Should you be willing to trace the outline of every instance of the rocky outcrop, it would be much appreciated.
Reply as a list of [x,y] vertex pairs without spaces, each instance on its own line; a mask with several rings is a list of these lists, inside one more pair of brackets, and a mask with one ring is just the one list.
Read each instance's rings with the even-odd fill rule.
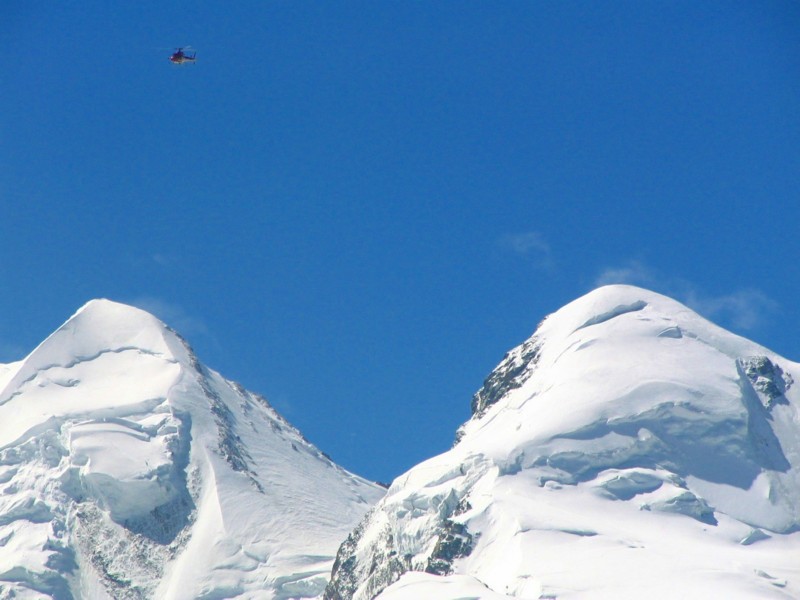
[[488,408],[495,404],[509,392],[520,387],[530,378],[537,363],[540,350],[541,341],[535,336],[506,354],[501,362],[486,379],[481,389],[476,392],[471,401],[471,410],[473,418],[480,418]]
[[739,359],[739,365],[756,392],[765,408],[770,409],[776,403],[787,402],[785,395],[788,390],[793,384],[793,380],[790,374],[786,373],[766,356],[752,356]]

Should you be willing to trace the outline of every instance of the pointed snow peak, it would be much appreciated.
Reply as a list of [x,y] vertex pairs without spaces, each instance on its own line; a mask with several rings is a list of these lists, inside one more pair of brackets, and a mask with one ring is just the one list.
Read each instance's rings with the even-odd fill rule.
[[25,597],[69,598],[219,598],[235,596],[281,598],[318,597],[326,583],[337,545],[384,491],[333,464],[259,396],[201,366],[181,337],[148,312],[105,299],[88,302],[21,362],[0,373],[0,539],[14,542],[0,547],[0,590]]
[[150,314],[143,310],[133,306],[105,298],[97,298],[88,301],[83,306],[78,309],[73,317],[82,314],[90,314],[94,318],[117,318],[121,320],[132,318],[135,314],[143,314],[153,318]]
[[139,308],[105,299],[95,299],[84,305],[62,326],[34,351],[30,358],[37,354],[45,354],[48,361],[60,364],[71,359],[83,359],[107,352],[117,352],[129,349],[161,356],[168,359],[180,360],[186,356],[187,350],[178,335],[153,315]]
[[[76,384],[72,383],[85,378],[113,378],[115,372],[135,373],[144,365],[140,357],[147,357],[161,363],[192,365],[191,351],[177,334],[151,314],[141,309],[108,300],[93,300],[85,305],[18,364],[16,371],[0,390],[0,405],[22,394],[23,389],[39,387],[47,390],[51,384],[68,389]],[[119,360],[109,361],[110,356],[116,356]],[[89,372],[89,365],[95,365]]]
[[126,344],[137,345],[141,344],[144,349],[161,350],[160,346],[166,333],[174,335],[165,324],[151,314],[136,307],[106,299],[96,299],[88,302],[73,315],[64,326],[74,334],[93,338],[102,344],[110,346]]

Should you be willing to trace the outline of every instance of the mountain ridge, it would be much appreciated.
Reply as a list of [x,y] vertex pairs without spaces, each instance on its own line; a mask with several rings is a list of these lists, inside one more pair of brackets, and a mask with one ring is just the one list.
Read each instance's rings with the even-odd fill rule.
[[146,311],[102,299],[88,302],[23,360],[0,366],[0,599],[148,598],[220,600],[226,598],[374,600],[549,598],[792,598],[800,591],[800,445],[800,365],[707,321],[673,299],[632,286],[603,286],[544,318],[530,338],[508,352],[471,400],[472,416],[457,430],[454,448],[408,470],[385,490],[336,466],[260,397],[203,365],[182,337]]

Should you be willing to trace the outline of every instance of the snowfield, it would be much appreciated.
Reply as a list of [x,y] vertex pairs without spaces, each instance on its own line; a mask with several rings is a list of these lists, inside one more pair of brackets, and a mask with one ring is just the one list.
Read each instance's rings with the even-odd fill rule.
[[153,598],[218,600],[225,598],[282,599],[319,597],[326,586],[336,547],[385,490],[337,467],[259,397],[200,365],[185,341],[147,312],[101,299],[87,304],[24,360],[0,368],[0,598],[53,599]]
[[631,286],[607,286],[582,297],[547,318],[531,338],[508,354],[473,399],[473,418],[461,428],[454,448],[417,466],[394,481],[386,496],[341,546],[326,600],[382,600],[549,599],[800,598],[800,393],[795,383],[800,377],[800,366],[710,323],[675,301]]

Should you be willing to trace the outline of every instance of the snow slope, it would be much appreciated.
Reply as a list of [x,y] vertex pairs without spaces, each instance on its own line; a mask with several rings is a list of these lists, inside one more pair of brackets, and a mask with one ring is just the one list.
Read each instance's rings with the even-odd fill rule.
[[385,491],[335,465],[274,411],[265,400],[199,364],[188,345],[176,333],[144,311],[103,299],[89,303],[22,361],[0,367],[0,598],[100,599],[105,598],[221,599],[226,598],[290,599],[318,597],[324,589],[338,544]]
[[326,600],[505,599],[800,598],[800,393],[794,382],[800,379],[800,365],[718,327],[667,297],[629,286],[607,286],[582,297],[545,319],[533,336],[506,356],[473,399],[473,417],[461,428],[454,448],[417,466],[395,480],[387,495],[341,545]]

